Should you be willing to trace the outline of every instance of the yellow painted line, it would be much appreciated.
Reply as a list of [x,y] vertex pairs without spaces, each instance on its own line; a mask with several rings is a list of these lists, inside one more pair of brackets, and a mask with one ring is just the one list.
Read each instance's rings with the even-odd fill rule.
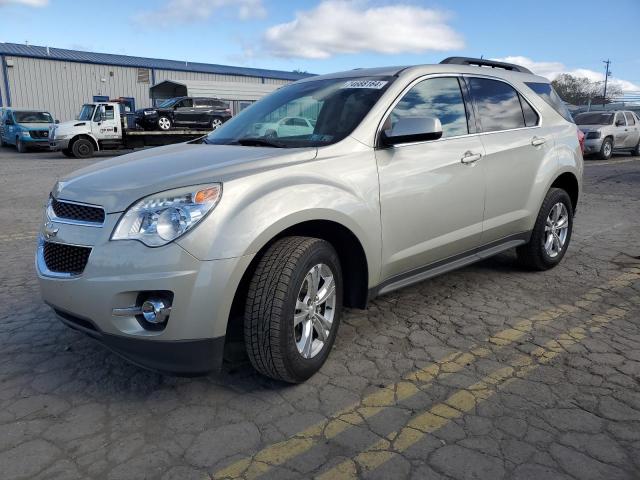
[[602,315],[595,315],[581,326],[572,328],[542,346],[536,348],[529,355],[519,355],[506,367],[498,369],[486,376],[476,383],[465,389],[458,390],[441,403],[436,404],[427,411],[412,417],[403,428],[387,436],[392,441],[382,440],[375,443],[352,459],[347,460],[314,478],[321,480],[330,480],[338,477],[344,479],[357,479],[357,471],[372,471],[411,447],[428,435],[442,428],[455,419],[460,418],[472,410],[480,403],[490,398],[515,380],[526,376],[539,366],[548,363],[559,355],[566,352],[567,348],[580,342],[587,336],[587,330],[597,331],[604,325],[625,316],[627,312],[619,308],[611,308]]
[[[384,388],[339,411],[328,419],[313,425],[286,440],[267,446],[253,455],[239,460],[215,472],[212,477],[217,480],[243,478],[248,480],[255,479],[275,466],[283,464],[287,461],[309,450],[316,444],[318,439],[331,439],[350,428],[361,424],[386,408],[411,397],[420,391],[419,386],[429,385],[436,377],[443,378],[460,371],[478,359],[487,357],[492,353],[491,349],[477,344],[466,352],[458,351],[405,376],[402,381]],[[573,305],[563,305],[543,311],[487,338],[484,342],[499,348],[512,344],[531,332],[534,327],[546,324],[566,314],[570,314],[586,308],[600,301],[606,292],[627,286],[640,277],[640,268],[633,268],[607,282],[601,287],[593,288],[583,295]]]

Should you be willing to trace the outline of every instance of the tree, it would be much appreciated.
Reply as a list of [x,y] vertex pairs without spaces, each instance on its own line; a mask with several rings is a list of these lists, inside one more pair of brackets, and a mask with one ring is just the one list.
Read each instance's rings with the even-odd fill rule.
[[[604,85],[604,81],[595,82],[583,77],[579,77],[568,74],[561,74],[554,80],[551,83],[558,94],[565,102],[575,105],[581,105],[588,104],[590,100],[592,103],[603,103],[603,93]],[[609,83],[607,90],[607,97],[604,101],[604,103],[611,103],[611,98],[622,94],[622,89]]]

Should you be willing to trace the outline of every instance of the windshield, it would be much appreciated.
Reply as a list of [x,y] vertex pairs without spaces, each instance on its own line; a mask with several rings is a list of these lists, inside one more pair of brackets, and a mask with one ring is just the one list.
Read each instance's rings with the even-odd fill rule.
[[14,116],[16,123],[53,123],[53,119],[49,113],[45,112],[16,111],[14,111]]
[[362,120],[392,82],[394,77],[355,78],[327,79],[297,83],[281,88],[257,102],[207,136],[203,141],[208,144],[241,144],[290,148],[328,145],[340,141],[351,133]]
[[600,113],[590,112],[588,113],[583,113],[576,115],[575,120],[578,125],[610,125],[613,123],[614,113]]
[[95,110],[95,105],[89,104],[84,104],[78,116],[77,120],[89,121],[92,119],[94,110]]
[[166,100],[165,100],[158,105],[159,108],[167,108],[171,107],[175,104],[178,99],[176,98],[171,98]]

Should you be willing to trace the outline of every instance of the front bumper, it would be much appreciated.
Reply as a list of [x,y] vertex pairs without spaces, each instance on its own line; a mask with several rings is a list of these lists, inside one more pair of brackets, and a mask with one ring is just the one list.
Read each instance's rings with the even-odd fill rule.
[[597,139],[585,139],[584,146],[585,150],[584,154],[592,154],[599,153],[601,149],[603,141],[602,137]]
[[[179,374],[198,373],[217,369],[221,362],[228,317],[237,286],[253,256],[207,261],[199,261],[176,243],[156,248],[150,248],[137,241],[110,241],[109,236],[121,214],[109,214],[103,227],[90,227],[53,222],[58,231],[50,242],[92,247],[86,266],[80,275],[63,276],[43,268],[42,248],[36,254],[36,267],[43,300],[54,309],[63,322],[97,339],[113,350],[137,364],[150,368]],[[112,310],[135,306],[145,292],[168,291],[174,293],[171,314],[163,330],[150,329],[136,316],[115,316]]]
[[143,115],[145,114],[140,115],[136,114],[135,119],[136,124],[142,128],[147,128],[156,127],[158,122],[159,116],[157,113],[150,115]]
[[60,139],[54,138],[49,141],[49,148],[52,150],[64,150],[68,149],[70,138]]

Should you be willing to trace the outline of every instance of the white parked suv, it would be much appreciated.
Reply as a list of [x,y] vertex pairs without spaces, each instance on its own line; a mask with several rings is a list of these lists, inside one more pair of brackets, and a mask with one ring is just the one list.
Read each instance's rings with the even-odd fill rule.
[[[578,129],[547,80],[515,65],[467,58],[450,58],[437,65],[364,69],[308,78],[277,90],[202,139],[181,144],[151,149],[96,163],[59,181],[52,190],[39,238],[35,263],[43,297],[64,323],[87,334],[139,365],[175,373],[201,373],[220,367],[225,346],[243,340],[251,363],[263,374],[289,382],[305,381],[324,364],[338,333],[342,305],[364,309],[371,298],[514,248],[523,266],[539,271],[557,266],[567,250],[582,182],[583,162]],[[313,129],[269,136],[256,133],[256,126],[296,117],[307,118]]]

